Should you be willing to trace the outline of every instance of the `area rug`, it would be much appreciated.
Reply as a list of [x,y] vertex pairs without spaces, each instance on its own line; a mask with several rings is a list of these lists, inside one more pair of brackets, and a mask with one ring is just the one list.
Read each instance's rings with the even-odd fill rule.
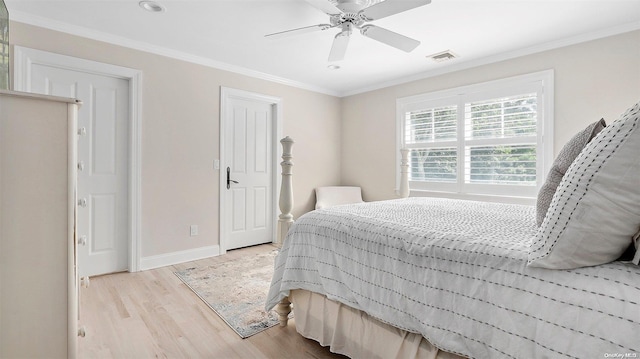
[[228,261],[209,266],[195,266],[175,273],[186,285],[212,309],[242,338],[248,337],[278,324],[277,314],[272,311],[267,313],[264,308],[274,268],[274,262],[277,250],[249,255],[240,259]]

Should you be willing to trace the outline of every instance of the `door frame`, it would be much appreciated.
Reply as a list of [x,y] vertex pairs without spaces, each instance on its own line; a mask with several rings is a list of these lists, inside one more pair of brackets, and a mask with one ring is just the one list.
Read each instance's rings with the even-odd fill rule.
[[221,86],[220,89],[220,112],[219,147],[220,164],[219,167],[219,246],[221,255],[226,253],[228,245],[225,234],[226,228],[227,212],[224,207],[227,198],[226,185],[226,173],[223,169],[227,167],[225,160],[225,141],[226,115],[230,112],[229,101],[233,99],[262,102],[270,105],[272,112],[271,140],[272,176],[272,223],[272,243],[276,241],[276,227],[277,217],[279,212],[278,201],[280,190],[281,180],[278,169],[279,161],[282,151],[279,141],[282,136],[282,119],[283,107],[281,98],[248,91]]
[[138,70],[84,59],[68,56],[20,46],[14,46],[13,53],[14,59],[13,84],[16,91],[30,92],[31,66],[35,64],[88,73],[97,75],[113,77],[127,80],[129,85],[129,152],[128,156],[129,168],[128,189],[129,193],[128,254],[128,272],[136,272],[140,270],[141,245],[141,176],[142,130],[141,126],[142,116],[142,71]]

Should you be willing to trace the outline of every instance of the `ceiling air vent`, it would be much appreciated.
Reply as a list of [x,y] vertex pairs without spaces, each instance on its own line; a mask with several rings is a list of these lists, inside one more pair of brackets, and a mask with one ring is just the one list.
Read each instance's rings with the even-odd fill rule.
[[436,62],[441,62],[453,59],[458,57],[459,56],[455,54],[449,50],[446,50],[446,51],[434,54],[427,56],[427,58],[430,58]]

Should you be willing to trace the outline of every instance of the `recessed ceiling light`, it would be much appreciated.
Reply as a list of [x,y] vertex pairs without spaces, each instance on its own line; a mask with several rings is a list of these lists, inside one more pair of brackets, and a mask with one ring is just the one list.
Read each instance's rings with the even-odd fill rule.
[[150,1],[144,0],[146,1],[141,1],[139,2],[139,6],[146,10],[150,12],[164,12],[166,8],[154,1]]
[[336,70],[340,69],[340,66],[339,65],[335,65],[331,64],[333,65],[328,65],[327,68],[331,70]]

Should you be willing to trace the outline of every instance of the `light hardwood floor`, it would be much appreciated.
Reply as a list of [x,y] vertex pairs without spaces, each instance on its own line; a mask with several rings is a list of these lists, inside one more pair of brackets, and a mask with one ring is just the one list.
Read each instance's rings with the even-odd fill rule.
[[[186,268],[196,262],[188,263],[135,273],[119,273],[91,278],[90,288],[81,288],[80,326],[86,326],[87,336],[79,339],[79,358],[346,358],[331,352],[314,341],[303,338],[296,331],[292,320],[287,327],[274,327],[243,340],[216,314],[172,273]],[[201,260],[208,265],[230,260],[242,260],[243,255],[274,249],[271,244],[228,251],[225,255]]]

